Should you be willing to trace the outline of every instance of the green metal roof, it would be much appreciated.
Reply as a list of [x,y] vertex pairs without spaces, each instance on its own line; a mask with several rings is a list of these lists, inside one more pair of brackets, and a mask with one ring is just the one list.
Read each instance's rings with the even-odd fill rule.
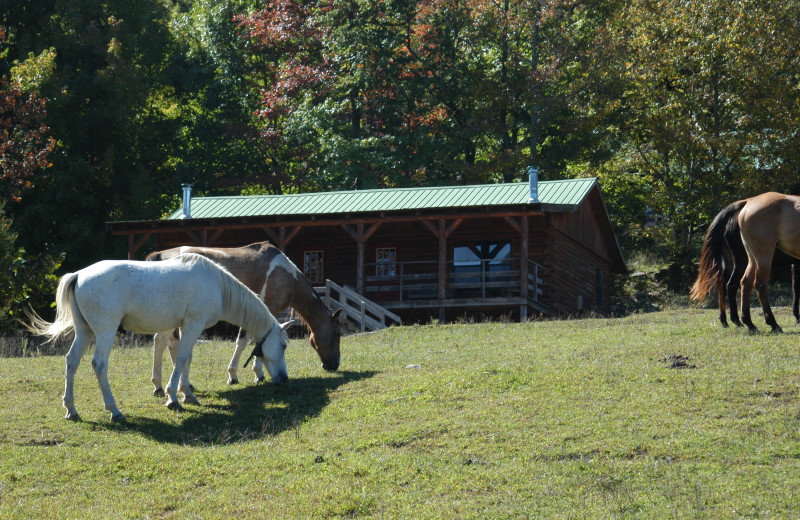
[[[327,215],[349,213],[383,212],[448,208],[460,208],[527,204],[529,197],[529,184],[525,182],[484,185],[384,189],[280,195],[193,197],[191,201],[191,218],[230,218],[237,217],[307,215]],[[597,183],[594,178],[542,181],[538,185],[538,196],[544,211],[556,211],[575,208]],[[166,219],[171,220],[180,219],[182,211],[178,210]]]

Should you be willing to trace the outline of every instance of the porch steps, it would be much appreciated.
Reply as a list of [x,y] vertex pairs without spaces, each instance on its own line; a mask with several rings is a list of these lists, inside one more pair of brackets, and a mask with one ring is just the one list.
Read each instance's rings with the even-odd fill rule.
[[324,302],[331,310],[342,309],[343,323],[353,332],[363,332],[380,330],[386,328],[394,321],[397,325],[402,323],[401,317],[358,293],[349,286],[341,286],[328,279],[325,286],[315,288]]

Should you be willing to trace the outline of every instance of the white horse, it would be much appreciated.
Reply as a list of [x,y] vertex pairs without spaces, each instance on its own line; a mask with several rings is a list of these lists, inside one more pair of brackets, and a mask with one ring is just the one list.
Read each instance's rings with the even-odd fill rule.
[[52,324],[31,313],[29,330],[53,339],[74,330],[76,336],[66,357],[65,391],[63,399],[67,419],[79,420],[73,397],[74,376],[82,357],[93,338],[96,344],[92,362],[107,411],[112,412],[111,421],[124,421],[125,417],[116,406],[107,378],[108,358],[118,326],[137,333],[169,333],[179,326],[182,331],[175,364],[166,392],[168,396],[166,407],[175,410],[181,409],[176,392],[182,392],[187,403],[199,404],[187,383],[193,347],[202,331],[220,321],[226,321],[242,327],[259,339],[253,353],[267,368],[273,383],[282,383],[288,379],[285,357],[287,338],[284,330],[290,323],[280,326],[257,295],[215,263],[199,255],[187,254],[163,262],[102,261],[76,272],[63,276],[57,290],[57,315]]
[[[297,311],[311,328],[310,343],[317,353],[325,370],[334,371],[338,369],[340,361],[340,340],[341,334],[338,319],[342,309],[331,312],[296,265],[278,248],[268,242],[257,242],[246,246],[233,248],[216,248],[184,246],[153,252],[145,260],[157,261],[164,260],[186,253],[200,254],[220,265],[260,296],[274,316],[289,307]],[[154,395],[163,395],[162,380],[163,352],[168,347],[174,364],[179,335],[177,329],[174,334],[157,334],[154,339],[154,358],[151,382],[154,386]],[[238,384],[238,364],[249,339],[247,331],[240,331],[236,341],[234,354],[228,366],[228,384]],[[264,380],[264,374],[259,361],[252,364],[256,384]]]

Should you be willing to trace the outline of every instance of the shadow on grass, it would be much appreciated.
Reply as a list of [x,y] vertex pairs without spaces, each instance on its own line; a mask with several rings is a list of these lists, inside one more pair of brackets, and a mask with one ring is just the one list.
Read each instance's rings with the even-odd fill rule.
[[[282,385],[264,384],[245,386],[234,386],[223,392],[214,393],[215,399],[229,401],[226,405],[211,404],[189,405],[184,412],[173,412],[184,414],[186,418],[178,425],[149,417],[128,416],[128,422],[123,425],[105,424],[110,429],[116,429],[134,431],[160,442],[187,445],[231,444],[277,435],[287,430],[296,429],[306,421],[319,415],[329,401],[328,393],[343,385],[374,376],[378,372],[368,371],[360,372],[342,371],[331,377],[314,377],[299,379],[291,379]],[[198,390],[197,395],[201,403],[212,394]]]

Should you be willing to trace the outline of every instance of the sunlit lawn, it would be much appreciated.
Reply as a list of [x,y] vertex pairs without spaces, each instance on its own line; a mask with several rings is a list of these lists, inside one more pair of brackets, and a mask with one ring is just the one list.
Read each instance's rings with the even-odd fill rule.
[[280,386],[252,384],[248,368],[240,373],[241,386],[227,386],[225,369],[233,344],[218,341],[196,346],[191,377],[203,405],[172,413],[150,391],[150,348],[114,349],[108,374],[119,408],[129,417],[126,425],[113,424],[104,409],[88,353],[78,372],[75,395],[82,422],[64,421],[62,403],[64,361],[62,356],[0,359],[0,518],[737,518],[741,517],[792,518],[800,511],[800,427],[798,388],[800,369],[800,328],[794,327],[787,308],[776,312],[787,333],[750,336],[741,330],[719,328],[714,310],[668,311],[625,318],[498,324],[401,327],[343,339],[341,371],[327,374],[306,342],[294,339],[287,353],[291,382]]

